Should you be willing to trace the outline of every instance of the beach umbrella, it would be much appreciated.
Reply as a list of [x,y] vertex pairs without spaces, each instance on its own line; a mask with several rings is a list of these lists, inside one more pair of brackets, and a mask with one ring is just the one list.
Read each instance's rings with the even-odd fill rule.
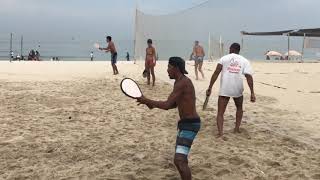
[[265,54],[268,56],[282,56],[282,54],[278,52],[274,51],[270,51]]
[[[294,50],[290,50],[289,52],[289,56],[302,56],[302,54]],[[288,56],[288,52],[284,54],[286,55],[284,56]]]

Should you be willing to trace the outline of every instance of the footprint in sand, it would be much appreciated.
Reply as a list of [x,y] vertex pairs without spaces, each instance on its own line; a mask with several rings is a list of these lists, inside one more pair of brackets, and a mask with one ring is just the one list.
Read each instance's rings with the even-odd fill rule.
[[229,159],[229,163],[233,165],[238,165],[236,166],[243,164],[244,162],[244,160],[239,158],[240,157],[237,156],[233,157]]
[[202,111],[208,111],[211,112],[216,110],[213,108],[207,108],[204,110]]
[[274,153],[274,155],[273,153],[274,157],[280,157],[282,155],[278,153]]
[[218,171],[215,175],[219,177],[221,177],[230,173],[230,170],[226,169],[221,169],[223,170]]
[[14,137],[10,139],[2,141],[2,143],[0,142],[2,144],[5,144],[16,143],[23,140],[25,138],[22,136],[18,136]]
[[279,162],[270,160],[267,160],[265,161],[267,165],[273,167],[277,167],[281,166]]
[[311,177],[313,179],[320,180],[320,174],[316,174]]
[[256,176],[253,180],[266,180],[266,178],[260,176]]
[[210,168],[211,169],[212,168],[212,164],[210,163],[205,163],[203,166],[206,168]]
[[168,178],[168,180],[180,180],[180,178],[176,177],[171,177],[176,175],[171,174],[168,174],[167,173],[166,178]]
[[320,91],[310,91],[310,93],[314,93],[315,94],[320,93]]
[[240,128],[240,133],[235,133],[235,135],[248,139],[251,139],[251,135],[250,134],[246,129]]

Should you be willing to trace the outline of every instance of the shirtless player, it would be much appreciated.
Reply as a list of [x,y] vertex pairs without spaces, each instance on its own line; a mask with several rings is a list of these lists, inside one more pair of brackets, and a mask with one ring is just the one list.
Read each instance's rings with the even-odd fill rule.
[[175,79],[174,88],[172,93],[171,93],[166,101],[155,101],[147,98],[143,96],[137,99],[138,103],[147,105],[150,109],[157,108],[167,110],[171,109],[178,108],[180,119],[178,123],[178,132],[176,142],[175,151],[174,162],[180,174],[182,180],[191,180],[191,173],[190,169],[188,165],[188,156],[193,142],[199,130],[200,130],[201,122],[200,118],[196,110],[196,101],[195,90],[192,81],[184,75],[188,73],[185,69],[185,62],[182,58],[178,57],[171,57],[169,60],[168,67],[167,71],[170,79]]
[[203,78],[204,78],[204,74],[202,70],[203,61],[205,54],[203,47],[199,45],[199,41],[195,41],[195,44],[193,50],[193,55],[195,63],[195,70],[196,80],[198,80],[198,70],[201,73],[202,77]]
[[112,42],[112,37],[107,35],[106,40],[108,44],[107,48],[101,48],[100,46],[99,50],[104,50],[106,52],[110,52],[111,54],[111,63],[113,70],[113,74],[115,75],[119,74],[116,64],[117,62],[117,53],[113,40]]

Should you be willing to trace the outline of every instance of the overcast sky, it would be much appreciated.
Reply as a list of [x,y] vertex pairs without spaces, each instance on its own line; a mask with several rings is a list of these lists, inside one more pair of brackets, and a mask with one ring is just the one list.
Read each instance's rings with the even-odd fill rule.
[[[134,25],[134,15],[136,4],[143,11],[149,14],[166,14],[192,7],[205,1],[203,0],[89,0],[0,0],[0,38],[11,32],[31,38],[37,37],[39,39],[54,39],[64,37],[72,37],[88,39],[95,39],[100,36],[103,37],[107,34],[111,34],[119,39],[133,39]],[[307,28],[320,27],[320,11],[318,10],[320,6],[320,0],[211,0],[212,2],[208,4],[213,17],[212,24],[220,24],[224,23],[230,26],[222,26],[227,29],[218,30],[225,33],[239,32],[240,30],[261,31],[269,31],[296,28]]]

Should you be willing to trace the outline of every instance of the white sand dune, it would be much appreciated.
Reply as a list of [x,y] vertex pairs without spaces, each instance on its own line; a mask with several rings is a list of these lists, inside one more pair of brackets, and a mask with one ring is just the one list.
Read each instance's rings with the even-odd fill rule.
[[[167,62],[159,62],[156,67],[158,79],[154,88],[147,86],[141,74],[143,70],[143,63],[134,64],[124,62],[119,63],[120,76],[113,76],[108,62],[0,62],[0,179],[172,179],[179,179],[179,175],[172,162],[178,116],[176,110],[164,111],[156,109],[151,111],[123,95],[118,85],[123,77],[130,77],[137,80],[146,96],[161,100],[166,99],[173,87],[166,73]],[[190,156],[190,165],[194,179],[242,179],[320,179],[320,120],[320,92],[320,64],[303,64],[253,63],[255,84],[257,96],[257,103],[253,104],[249,102],[246,89],[244,121],[242,128],[243,134],[232,134],[235,118],[233,102],[229,104],[225,117],[225,130],[227,141],[218,140],[213,136],[217,131],[215,120],[218,85],[216,85],[207,110],[201,111],[201,102],[204,98],[204,93],[216,63],[205,63],[206,80],[194,81],[192,62],[188,62],[189,77],[193,80],[198,94],[198,111],[202,120],[202,128],[193,145]]]

